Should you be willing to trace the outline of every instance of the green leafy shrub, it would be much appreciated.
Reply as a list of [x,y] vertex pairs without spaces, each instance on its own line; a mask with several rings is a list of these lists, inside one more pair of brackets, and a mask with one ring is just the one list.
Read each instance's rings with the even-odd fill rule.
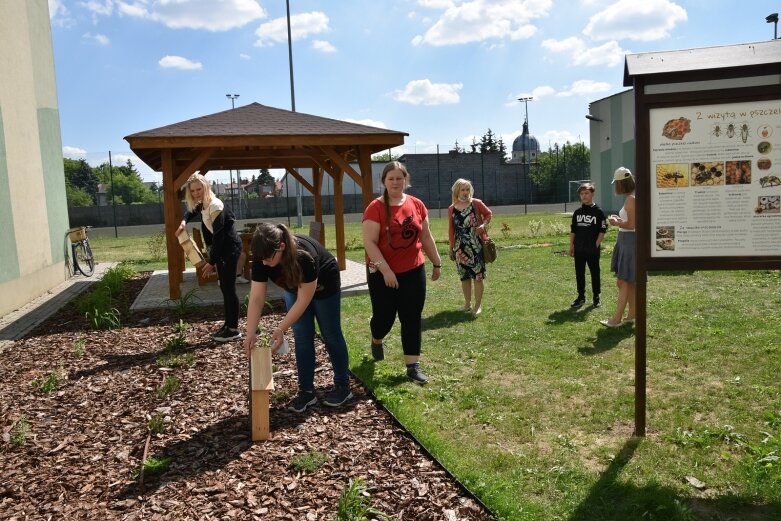
[[121,291],[126,282],[134,276],[135,270],[130,266],[124,263],[118,265],[111,268],[106,271],[98,285],[107,289],[110,295],[116,295]]
[[377,510],[371,506],[365,484],[361,478],[357,478],[354,480],[350,480],[347,486],[340,496],[337,507],[337,521],[362,521],[372,516],[379,519],[389,519],[387,515]]
[[108,288],[104,286],[97,285],[94,290],[82,296],[77,300],[77,304],[79,311],[82,315],[95,310],[105,311],[111,309],[111,294]]
[[121,324],[119,312],[115,307],[108,310],[103,310],[96,308],[91,311],[86,311],[85,316],[93,329],[97,330],[110,329],[108,330],[119,328]]
[[166,250],[166,235],[164,229],[158,233],[153,235],[148,239],[147,243],[147,247],[151,256],[154,261],[159,261],[163,258],[163,254]]

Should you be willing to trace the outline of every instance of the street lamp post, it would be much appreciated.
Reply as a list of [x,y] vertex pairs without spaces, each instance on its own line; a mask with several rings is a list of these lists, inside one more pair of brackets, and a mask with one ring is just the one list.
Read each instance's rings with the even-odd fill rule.
[[772,13],[766,17],[766,22],[769,23],[774,23],[774,40],[778,38],[777,33],[777,25],[779,20],[779,16],[778,13]]
[[530,188],[529,169],[528,165],[529,163],[526,150],[526,142],[531,140],[529,139],[530,134],[528,128],[528,101],[534,100],[532,96],[518,98],[518,101],[524,102],[525,106],[525,114],[524,129],[526,132],[527,136],[526,140],[522,140],[522,164],[526,165],[525,169],[522,168],[525,174],[525,183],[527,187],[526,199],[528,204]]
[[[235,202],[233,186],[233,181],[232,168],[229,172],[231,191],[231,197],[232,205],[235,211]],[[235,109],[235,101],[241,94],[226,94],[226,97],[231,100],[232,110]],[[237,218],[241,218],[241,196],[239,193],[239,206],[237,214]],[[240,188],[241,185],[240,182],[240,173],[238,168],[236,174],[237,184]]]
[[[292,112],[296,112],[294,86],[294,74],[292,48],[292,39],[290,13],[289,0],[286,0],[287,28],[288,41],[289,59],[290,89],[291,93],[291,108]],[[303,227],[302,214],[302,203],[301,184],[296,180],[295,185],[297,213],[297,223],[298,227]]]

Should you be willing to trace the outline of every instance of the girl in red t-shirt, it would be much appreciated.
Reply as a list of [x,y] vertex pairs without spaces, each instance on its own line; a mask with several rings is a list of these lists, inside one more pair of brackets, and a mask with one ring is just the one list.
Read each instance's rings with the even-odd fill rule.
[[424,253],[433,263],[432,281],[437,281],[441,272],[441,259],[429,227],[428,212],[422,201],[403,192],[409,184],[409,175],[403,164],[393,160],[383,170],[381,181],[383,188],[382,196],[372,201],[364,211],[362,226],[367,265],[369,270],[368,283],[372,307],[372,316],[370,324],[372,338],[371,347],[374,360],[384,360],[383,340],[391,328],[397,315],[401,325],[401,337],[408,377],[415,382],[423,384],[429,380],[419,367],[421,344],[421,321],[426,291],[425,260]]

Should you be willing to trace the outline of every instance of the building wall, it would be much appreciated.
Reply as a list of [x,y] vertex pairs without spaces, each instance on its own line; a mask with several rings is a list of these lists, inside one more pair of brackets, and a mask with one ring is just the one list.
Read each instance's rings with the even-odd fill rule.
[[623,204],[623,197],[615,195],[611,182],[614,170],[620,166],[624,166],[635,172],[634,102],[634,94],[632,89],[589,104],[590,114],[601,121],[590,120],[591,174],[591,178],[596,188],[595,201],[599,206],[608,211],[617,213]]
[[47,0],[0,1],[0,219],[3,224],[0,231],[0,315],[16,309],[65,280],[64,251],[64,236],[68,223],[52,43]]

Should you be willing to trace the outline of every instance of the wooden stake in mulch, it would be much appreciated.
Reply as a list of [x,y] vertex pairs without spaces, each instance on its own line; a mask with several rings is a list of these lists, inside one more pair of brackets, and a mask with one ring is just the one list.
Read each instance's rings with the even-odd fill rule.
[[257,346],[252,348],[250,362],[250,405],[251,437],[252,441],[261,441],[269,439],[270,435],[269,404],[269,394],[274,388],[271,357],[271,349],[264,346]]

